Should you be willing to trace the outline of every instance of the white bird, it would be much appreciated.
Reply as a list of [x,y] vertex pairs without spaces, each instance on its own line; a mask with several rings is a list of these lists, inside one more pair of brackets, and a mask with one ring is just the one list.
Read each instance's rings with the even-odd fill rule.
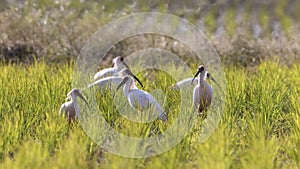
[[[192,78],[187,78],[185,79],[184,79],[180,81],[175,84],[171,85],[173,86],[173,89],[177,90],[182,88],[185,87],[190,87],[191,83],[193,80],[194,79]],[[196,83],[198,83],[198,79],[196,79],[193,81],[196,81]]]
[[112,61],[114,65],[114,67],[101,70],[94,75],[94,79],[95,81],[101,78],[107,77],[110,76],[116,76],[118,72],[122,70],[122,69],[126,67],[127,68],[129,68],[127,64],[124,62],[124,58],[120,56],[117,57],[112,60]]
[[80,110],[77,99],[77,95],[79,97],[88,105],[88,104],[86,100],[82,95],[79,90],[80,89],[74,88],[67,94],[67,96],[66,100],[70,99],[70,101],[63,103],[61,106],[59,114],[61,116],[64,111],[65,113],[65,115],[69,118],[69,122],[74,119],[76,118],[80,118]]
[[[194,79],[192,76],[191,78],[187,78],[180,81],[175,84],[172,85],[173,89],[178,90],[183,88],[184,87],[190,87],[191,84],[194,84],[195,81],[197,85],[199,81],[198,80],[200,79]],[[206,78],[211,79],[215,82],[215,80],[211,77],[210,72],[209,74],[206,70]]]
[[[123,89],[124,94],[127,98],[131,107],[135,109],[136,109],[139,107],[143,109],[144,110],[153,106],[155,106],[156,111],[159,113],[159,118],[163,120],[163,121],[167,121],[167,115],[162,108],[158,102],[152,95],[145,91],[138,89],[133,80],[130,76],[126,75],[127,76],[124,76],[121,82],[117,87],[117,89],[118,91],[120,87],[125,84],[125,85]],[[138,79],[134,76],[132,77],[135,79],[142,85]]]
[[136,76],[129,70],[131,69],[126,68],[122,69],[122,70],[118,72],[118,76],[112,76],[103,78],[96,81],[88,86],[90,88],[95,86],[99,86],[101,88],[108,87],[106,86],[110,87],[111,85],[115,85],[117,86],[121,82],[123,77],[127,75],[129,75],[133,77]]
[[207,75],[207,77],[212,79],[215,83],[215,80],[211,77],[209,73],[207,73],[203,65],[202,65],[200,66],[199,66],[198,70],[193,79],[192,82],[193,84],[194,79],[200,74],[198,78],[198,82],[197,86],[194,87],[193,94],[193,100],[195,108],[199,110],[198,111],[199,113],[206,109],[211,103],[213,99],[214,94],[214,90],[210,84],[205,80],[205,75]]

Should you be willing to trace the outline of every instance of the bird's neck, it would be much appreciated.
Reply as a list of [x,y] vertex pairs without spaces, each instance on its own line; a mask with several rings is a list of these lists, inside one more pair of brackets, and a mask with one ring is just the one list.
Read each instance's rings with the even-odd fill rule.
[[123,91],[126,97],[127,97],[131,89],[131,87],[132,81],[130,80],[128,80],[124,86]]
[[121,70],[123,68],[123,64],[121,63],[115,63],[114,66],[114,68],[118,68],[116,69]]
[[112,67],[117,68],[119,67],[119,64],[118,63],[114,63],[114,66]]
[[200,73],[200,74],[198,78],[200,86],[203,86],[204,84],[204,80],[205,72],[204,72]]
[[136,88],[137,88],[136,84],[133,80],[132,83],[130,85],[130,90]]
[[80,115],[80,109],[78,103],[78,101],[76,97],[71,97],[71,100],[73,103],[76,115],[76,117],[78,117],[79,119]]

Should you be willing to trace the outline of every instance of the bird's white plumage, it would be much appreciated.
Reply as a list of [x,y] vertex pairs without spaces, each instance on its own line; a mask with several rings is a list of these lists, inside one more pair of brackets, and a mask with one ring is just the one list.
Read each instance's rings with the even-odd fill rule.
[[127,68],[128,68],[127,64],[124,62],[124,58],[120,56],[119,56],[115,58],[114,58],[112,62],[113,62],[114,66],[114,67],[101,70],[94,75],[94,81],[99,80],[97,79],[104,78],[110,76],[118,76],[118,72],[122,70],[122,69],[126,67]]
[[63,114],[64,111],[65,113],[68,106],[68,103],[70,102],[66,102],[62,104],[59,111],[59,115],[62,116]]
[[[173,88],[176,89],[180,89],[184,87],[190,87],[193,80],[193,78],[187,78],[185,79],[184,79],[180,81],[173,85]],[[198,83],[198,79],[195,79],[193,83],[193,84],[197,84]]]
[[212,87],[205,81],[203,82],[206,84],[202,85],[200,83],[200,87],[199,85],[194,88],[193,93],[193,100],[196,107],[198,107],[200,112],[204,110],[206,107],[210,106],[211,103],[213,98],[214,91]]
[[69,121],[73,120],[75,118],[80,118],[80,108],[77,100],[77,96],[78,96],[86,102],[87,105],[87,102],[81,94],[79,90],[77,89],[72,89],[67,95],[67,99],[70,99],[70,101],[63,103],[60,108],[59,114],[60,116],[63,115],[64,112],[66,117],[67,116],[69,119]]
[[101,70],[94,75],[94,79],[95,81],[101,78],[102,78],[110,76],[116,76],[119,70],[118,68],[109,68]]
[[154,106],[154,107],[158,114],[159,112],[159,118],[165,121],[167,120],[167,116],[166,114],[156,99],[149,93],[145,91],[138,89],[134,82],[132,78],[128,76],[125,76],[125,77],[121,83],[125,83],[125,85],[123,89],[123,91],[128,100],[131,107],[135,109],[138,108],[138,107],[143,109],[143,110],[148,108]]
[[214,91],[211,85],[205,80],[205,76],[207,72],[205,70],[203,66],[203,71],[200,71],[200,67],[198,73],[196,74],[200,73],[198,78],[198,82],[197,86],[194,87],[193,94],[193,100],[195,108],[197,108],[199,112],[201,112],[207,108],[211,103],[213,99]]
[[117,86],[116,85],[120,84],[120,81],[121,83],[123,77],[127,75],[134,76],[136,76],[127,68],[125,68],[123,69],[116,74],[119,76],[112,76],[103,78],[98,80],[94,82],[88,86],[90,88],[95,86],[99,86],[101,88],[107,87],[111,87],[113,85]]
[[122,81],[122,77],[114,76],[110,76],[112,77],[106,77],[98,80],[88,86],[89,88],[91,87],[98,86],[102,88],[107,87],[105,86],[109,86],[113,84],[113,85],[117,85]]

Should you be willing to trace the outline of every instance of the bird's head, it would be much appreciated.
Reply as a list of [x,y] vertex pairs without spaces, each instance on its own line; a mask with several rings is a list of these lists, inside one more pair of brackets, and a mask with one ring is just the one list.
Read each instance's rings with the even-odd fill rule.
[[119,56],[115,57],[112,61],[114,65],[114,67],[125,66],[123,67],[129,68],[127,64],[124,62],[124,58],[122,56]]
[[216,82],[216,80],[212,77],[210,73],[207,72],[206,76],[209,80],[210,78],[215,84]]
[[198,68],[198,70],[196,74],[195,74],[191,84],[193,84],[194,79],[200,74],[206,71],[204,65],[200,65]]
[[81,93],[79,89],[75,88],[73,89],[67,94],[67,98],[65,99],[69,99],[77,97],[81,98],[88,106],[88,103]]
[[122,80],[118,86],[117,87],[116,91],[118,91],[120,87],[126,83],[128,81],[133,81],[132,77],[133,78],[137,81],[138,81],[138,82],[143,88],[143,85],[139,79],[133,74],[131,75],[125,75],[122,79]]

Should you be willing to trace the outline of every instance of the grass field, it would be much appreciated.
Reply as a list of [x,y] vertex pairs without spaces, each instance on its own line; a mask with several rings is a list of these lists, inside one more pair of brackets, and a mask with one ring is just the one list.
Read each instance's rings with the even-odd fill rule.
[[[209,140],[203,144],[199,144],[196,139],[200,131],[196,124],[192,132],[172,150],[158,156],[141,159],[133,159],[121,157],[109,153],[94,143],[89,138],[78,124],[69,128],[67,120],[62,118],[58,115],[59,107],[64,101],[64,97],[71,87],[73,64],[65,64],[58,66],[49,66],[42,62],[31,66],[13,65],[1,65],[0,86],[0,116],[1,144],[0,156],[1,168],[129,168],[300,168],[299,152],[300,146],[300,80],[300,63],[295,63],[290,68],[273,61],[265,61],[254,72],[233,66],[225,69],[227,84],[227,97],[226,106],[220,124]],[[128,133],[133,125],[124,128]]]
[[[201,1],[197,0],[183,1],[168,0],[158,1],[139,1],[135,0],[119,1],[104,0],[100,2],[93,0],[25,0],[2,0],[0,4],[0,169],[35,168],[153,168],[209,168],[213,169],[232,168],[266,169],[281,168],[300,168],[300,39],[299,18],[300,1],[296,0],[223,0]],[[90,36],[102,26],[124,15],[151,11],[169,13],[182,17],[200,28],[208,37],[216,49],[224,66],[226,79],[226,97],[225,108],[219,124],[212,136],[205,143],[199,144],[198,139],[204,121],[199,117],[188,136],[171,150],[157,156],[137,159],[121,157],[108,152],[104,144],[100,147],[87,135],[80,124],[69,125],[67,120],[59,116],[59,109],[67,94],[72,88],[75,61],[81,49]],[[109,124],[118,131],[131,136],[148,137],[163,132],[172,125],[179,112],[178,95],[170,90],[170,85],[175,82],[167,73],[156,72],[149,79],[142,74],[137,74],[144,84],[144,90],[150,91],[157,88],[167,93],[167,103],[164,108],[170,113],[167,125],[160,121],[142,125],[127,121],[111,106],[112,96],[105,93],[97,93],[99,108]],[[124,39],[111,48],[106,55],[105,66],[111,65],[111,58],[120,55],[125,57],[142,49],[153,48],[166,49],[184,60],[192,67],[197,67],[194,54],[181,43],[171,38],[155,35],[143,34]],[[122,150],[127,151],[128,147],[124,146]]]

